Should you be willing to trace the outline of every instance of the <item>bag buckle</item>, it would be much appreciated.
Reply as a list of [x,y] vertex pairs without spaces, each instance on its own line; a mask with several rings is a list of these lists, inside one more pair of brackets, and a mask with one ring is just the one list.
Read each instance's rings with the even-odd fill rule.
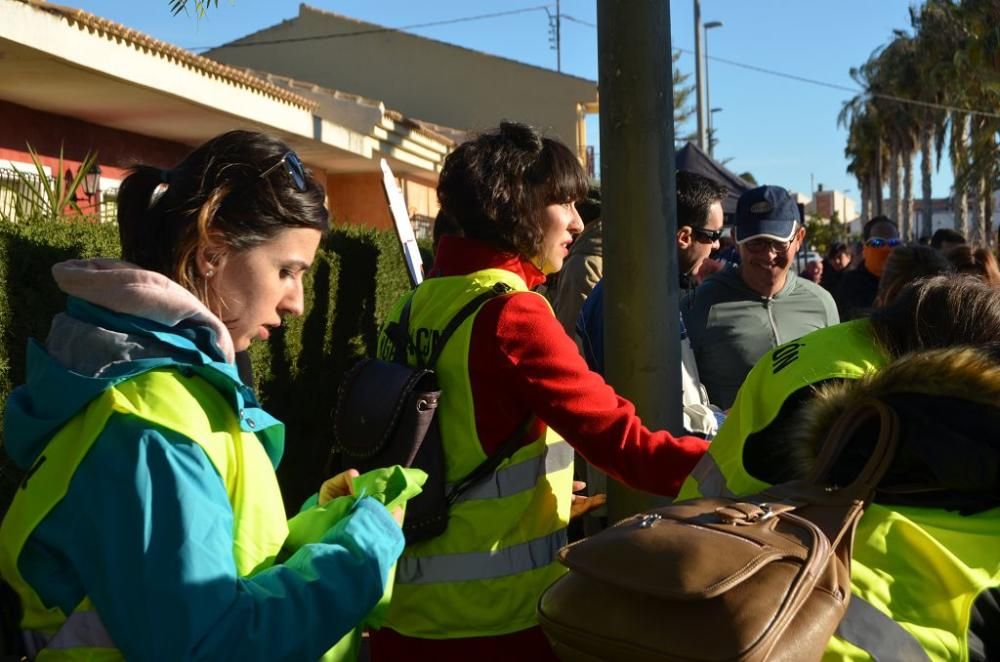
[[716,508],[716,513],[724,523],[735,525],[750,525],[769,520],[790,508],[781,508],[777,509],[767,502],[756,503],[739,502]]

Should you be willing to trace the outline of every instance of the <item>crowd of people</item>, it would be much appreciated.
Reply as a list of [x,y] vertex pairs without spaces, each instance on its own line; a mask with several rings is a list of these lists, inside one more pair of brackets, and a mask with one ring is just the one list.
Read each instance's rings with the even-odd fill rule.
[[[603,378],[603,326],[616,323],[602,288],[601,228],[624,220],[601,216],[600,198],[570,148],[524,124],[504,123],[461,144],[447,157],[439,179],[434,261],[423,283],[403,297],[388,315],[433,338],[482,293],[503,287],[449,334],[435,367],[443,394],[437,413],[448,483],[460,480],[513,437],[518,447],[485,482],[453,503],[443,534],[405,546],[400,526],[404,513],[370,490],[356,492],[357,471],[326,479],[304,513],[347,501],[341,516],[304,538],[287,522],[274,471],[285,445],[283,425],[265,412],[237,370],[235,356],[290,316],[303,314],[303,281],[329,222],[322,187],[289,147],[267,135],[235,130],[204,143],[172,169],[137,166],[120,187],[118,221],[124,257],[55,264],[52,274],[68,299],[45,342],[29,346],[27,382],[13,391],[5,407],[5,451],[28,473],[0,528],[0,575],[19,597],[25,655],[143,659],[320,659],[388,597],[370,637],[370,659],[464,660],[555,659],[535,616],[539,596],[565,571],[556,558],[569,539],[569,522],[604,503],[597,494],[586,495],[574,457],[632,487],[669,498],[743,494],[808,474],[830,422],[854,400],[877,397],[903,420],[899,456],[859,526],[852,575],[852,592],[917,641],[932,659],[1000,660],[1000,285],[994,254],[951,233],[937,234],[927,246],[902,243],[893,219],[878,216],[864,224],[860,257],[838,243],[799,273],[794,258],[809,241],[798,207],[785,189],[767,184],[742,194],[729,235],[723,226],[724,187],[695,173],[677,172],[677,275],[682,291],[680,337],[659,340],[681,343],[684,431],[651,430]],[[837,636],[828,647],[833,659],[869,659],[870,639]],[[416,366],[432,348],[409,343],[406,360]]]

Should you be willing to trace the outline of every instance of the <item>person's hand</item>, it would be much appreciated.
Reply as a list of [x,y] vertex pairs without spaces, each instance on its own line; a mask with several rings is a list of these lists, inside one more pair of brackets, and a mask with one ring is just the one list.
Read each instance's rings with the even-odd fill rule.
[[318,505],[323,506],[336,498],[353,494],[353,479],[359,476],[359,472],[355,469],[348,469],[323,482],[319,491],[318,498]]
[[402,507],[398,507],[390,511],[393,518],[401,528],[403,523],[404,517],[404,511]]
[[572,497],[570,519],[574,519],[600,507],[605,505],[607,499],[606,494],[597,494],[589,497],[576,494],[586,488],[586,483],[582,481],[573,481],[572,489],[574,493]]

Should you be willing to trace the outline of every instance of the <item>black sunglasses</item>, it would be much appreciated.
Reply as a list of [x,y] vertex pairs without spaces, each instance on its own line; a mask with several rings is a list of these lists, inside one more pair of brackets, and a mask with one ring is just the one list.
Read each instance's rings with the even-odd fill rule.
[[723,235],[723,229],[713,230],[709,230],[702,228],[692,228],[692,232],[697,235],[712,243],[719,241]]
[[298,156],[294,151],[288,151],[282,156],[280,160],[273,165],[262,172],[259,177],[264,178],[276,169],[283,165],[286,172],[297,189],[302,192],[306,191],[307,187],[305,167]]

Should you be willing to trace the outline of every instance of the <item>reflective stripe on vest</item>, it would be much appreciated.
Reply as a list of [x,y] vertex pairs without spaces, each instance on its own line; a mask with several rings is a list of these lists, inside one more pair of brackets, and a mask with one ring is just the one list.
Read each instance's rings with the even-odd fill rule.
[[709,453],[705,453],[699,460],[688,477],[696,482],[699,493],[705,497],[731,497],[736,496],[728,489],[725,477],[716,462],[714,457]]
[[567,529],[561,529],[546,536],[499,550],[424,557],[404,557],[398,561],[396,580],[397,584],[423,584],[494,579],[531,571],[553,563],[560,548],[568,544]]
[[859,596],[852,595],[845,615],[836,631],[836,635],[865,651],[877,662],[929,662],[929,657],[915,637],[892,619]]
[[[572,466],[575,458],[574,450],[568,443],[562,441],[548,446],[543,454],[498,470],[490,480],[485,480],[464,492],[454,503],[459,503],[472,500],[505,498],[534,488],[542,475],[554,473]],[[448,490],[452,488],[454,484],[448,484]]]
[[[1000,586],[1000,547],[995,543],[1000,537],[1000,508],[965,516],[942,509],[868,504],[856,531],[851,565],[852,603],[859,596],[913,635],[932,660],[967,660],[970,607],[984,591]],[[828,659],[866,659],[865,651],[870,646],[875,649],[867,655],[886,660],[906,659],[889,647],[881,648],[871,643],[886,635],[879,633],[867,640],[852,621],[845,625],[849,640],[838,632],[828,645]],[[852,638],[859,638],[860,645],[854,643]]]

